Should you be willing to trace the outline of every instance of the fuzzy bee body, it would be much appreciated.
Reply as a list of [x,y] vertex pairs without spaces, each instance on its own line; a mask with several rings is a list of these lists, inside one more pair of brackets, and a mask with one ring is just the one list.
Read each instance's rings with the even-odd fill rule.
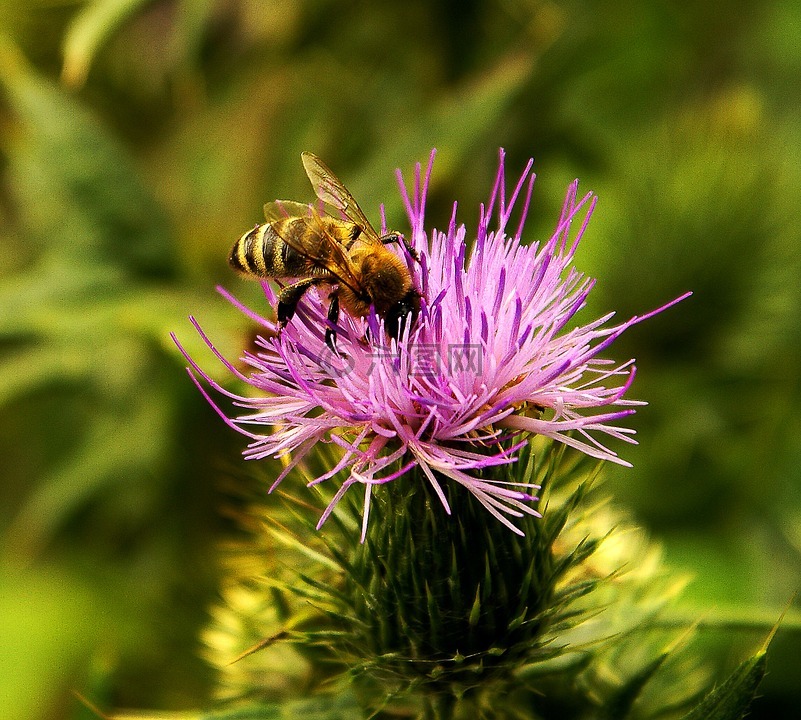
[[347,189],[319,159],[310,153],[302,153],[304,166],[319,199],[339,211],[347,220],[319,212],[315,206],[289,201],[277,201],[265,205],[265,216],[268,221],[243,234],[235,244],[229,256],[229,265],[246,276],[276,279],[298,278],[297,282],[283,288],[279,294],[277,312],[280,330],[290,321],[303,294],[312,286],[331,285],[326,342],[335,351],[335,327],[341,306],[353,317],[365,317],[373,306],[378,316],[384,318],[386,331],[390,337],[397,338],[408,320],[413,323],[419,309],[419,294],[413,285],[411,274],[402,259],[387,248],[387,244],[401,242],[416,260],[416,252],[398,232],[378,236]]
[[[278,279],[295,278],[324,273],[327,264],[334,260],[328,247],[331,237],[346,237],[348,245],[343,245],[347,251],[352,243],[350,238],[354,232],[358,233],[358,226],[321,215],[319,219],[321,227],[315,228],[307,219],[300,217],[290,217],[256,226],[241,237],[234,246],[229,257],[229,264],[241,273],[258,277]],[[296,248],[303,248],[303,253],[299,252]]]

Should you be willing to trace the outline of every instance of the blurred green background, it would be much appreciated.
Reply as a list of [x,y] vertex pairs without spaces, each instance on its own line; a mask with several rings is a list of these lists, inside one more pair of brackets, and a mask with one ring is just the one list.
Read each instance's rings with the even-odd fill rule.
[[[0,509],[0,716],[17,719],[91,717],[70,695],[76,689],[106,707],[196,708],[208,696],[212,674],[199,657],[198,637],[220,573],[216,544],[229,533],[220,470],[237,464],[243,440],[223,426],[189,381],[167,333],[172,330],[216,373],[185,317],[196,314],[224,352],[235,357],[250,331],[248,322],[213,291],[218,282],[258,305],[259,287],[235,277],[225,260],[233,240],[261,218],[262,203],[276,197],[312,199],[298,153],[313,150],[337,170],[372,218],[383,201],[392,227],[405,228],[393,170],[407,173],[437,146],[429,225],[445,226],[453,199],[459,199],[462,221],[474,229],[503,145],[513,173],[533,154],[539,175],[527,237],[538,240],[552,231],[567,184],[576,176],[601,199],[577,262],[599,281],[585,317],[615,309],[621,317],[644,312],[691,288],[693,298],[630,332],[613,349],[618,360],[636,355],[640,372],[632,394],[651,402],[634,419],[641,445],[620,448],[635,469],[607,468],[610,490],[665,545],[667,562],[695,574],[684,602],[705,612],[762,610],[769,626],[801,584],[801,257],[797,195],[801,182],[801,3],[730,0],[725,3],[513,0],[382,3],[285,0],[1,0],[0,5],[0,453],[3,475]],[[768,676],[752,718],[796,717],[801,697],[798,637],[787,630],[771,646]],[[701,641],[724,670],[757,646],[765,632],[702,633]]]

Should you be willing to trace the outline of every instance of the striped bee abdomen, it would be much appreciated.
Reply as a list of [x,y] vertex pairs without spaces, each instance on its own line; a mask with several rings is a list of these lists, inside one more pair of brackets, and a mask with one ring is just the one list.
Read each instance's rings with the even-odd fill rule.
[[319,256],[321,244],[319,233],[314,232],[304,218],[288,218],[269,225],[269,229],[265,236],[264,249],[265,260],[272,269],[275,277],[298,277],[314,274],[315,266],[313,259]]
[[232,249],[229,258],[229,263],[233,268],[246,275],[268,278],[288,278],[322,274],[326,272],[324,264],[328,254],[323,235],[324,233],[310,227],[306,219],[292,217],[257,226],[241,236]]
[[264,232],[268,225],[258,225],[251,230],[243,234],[234,245],[229,256],[229,264],[235,269],[243,274],[260,276],[264,277],[268,276],[266,272],[267,267],[264,260],[263,245]]

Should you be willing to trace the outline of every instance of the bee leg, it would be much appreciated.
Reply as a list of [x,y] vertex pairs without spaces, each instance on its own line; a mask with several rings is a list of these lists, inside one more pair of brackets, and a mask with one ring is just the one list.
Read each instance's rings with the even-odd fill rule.
[[393,232],[386,235],[381,238],[381,242],[386,245],[387,244],[401,242],[407,251],[414,260],[418,262],[420,261],[419,255],[403,234]]
[[[331,324],[336,325],[339,318],[340,308],[338,295],[336,292],[332,292],[330,296],[330,303],[327,315],[327,319]],[[325,340],[327,346],[336,354],[338,354],[336,347],[336,332],[330,327],[326,327]]]
[[298,303],[307,290],[312,286],[327,282],[327,279],[319,278],[307,278],[290,285],[282,289],[278,296],[277,315],[280,330],[286,326],[294,316]]

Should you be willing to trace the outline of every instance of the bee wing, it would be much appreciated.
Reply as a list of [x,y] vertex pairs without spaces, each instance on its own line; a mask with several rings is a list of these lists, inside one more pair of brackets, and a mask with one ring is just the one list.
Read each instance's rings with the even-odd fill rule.
[[273,202],[269,202],[264,205],[264,213],[265,217],[268,222],[273,222],[286,219],[290,217],[310,217],[313,211],[309,205],[293,201],[281,200],[277,200]]
[[343,284],[350,288],[356,295],[364,295],[364,290],[357,272],[344,247],[338,240],[327,231],[317,211],[312,207],[311,217],[306,218],[306,222],[316,230],[323,238],[331,254],[331,259],[317,259],[323,266]]
[[379,236],[366,217],[351,194],[326,164],[321,161],[317,156],[309,152],[303,152],[301,155],[304,168],[319,199],[342,212],[346,218],[360,227],[364,236],[373,242],[380,243]]
[[275,201],[264,205],[265,218],[271,223],[293,217],[303,220],[310,229],[321,237],[329,252],[329,258],[314,254],[285,235],[280,233],[275,224],[271,226],[284,243],[297,253],[333,276],[336,281],[352,290],[356,295],[362,295],[364,292],[353,265],[343,247],[326,229],[319,214],[313,206],[292,201]]

